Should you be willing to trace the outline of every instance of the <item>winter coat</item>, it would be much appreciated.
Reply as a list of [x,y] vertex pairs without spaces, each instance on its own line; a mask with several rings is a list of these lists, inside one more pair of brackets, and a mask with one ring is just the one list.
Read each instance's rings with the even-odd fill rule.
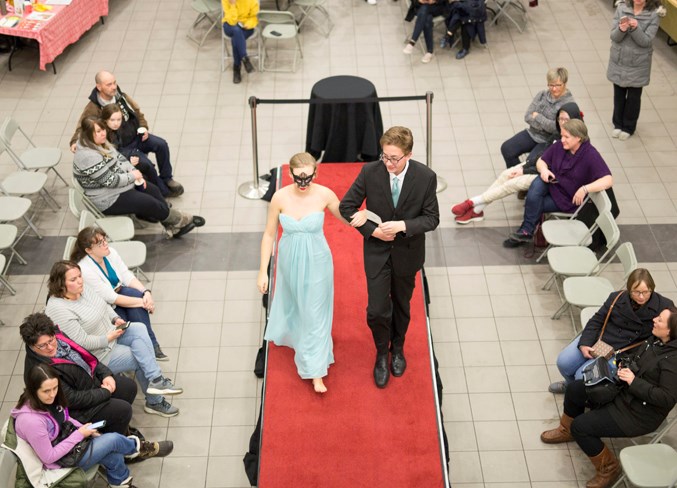
[[71,415],[82,422],[90,422],[99,410],[108,404],[111,397],[110,390],[101,387],[103,378],[114,375],[110,369],[98,361],[96,357],[61,333],[57,333],[55,338],[69,344],[73,350],[80,354],[85,362],[92,367],[93,373],[88,372],[79,365],[64,358],[56,358],[41,356],[34,352],[32,348],[26,345],[26,353],[24,369],[24,377],[37,364],[43,363],[48,364],[57,371],[60,381],[60,386],[66,397]]
[[606,316],[611,305],[618,294],[622,293],[614,305],[602,338],[603,341],[617,349],[642,341],[651,336],[653,328],[653,319],[666,309],[674,305],[671,300],[654,291],[649,299],[643,306],[636,310],[632,309],[632,301],[627,291],[611,293],[603,305],[585,325],[578,345],[592,347],[598,340]]
[[635,374],[635,378],[629,386],[622,387],[620,392],[611,404],[606,407],[610,415],[628,437],[633,437],[647,434],[656,430],[665,419],[677,402],[677,339],[664,344],[652,336],[644,344],[633,351],[635,368],[631,368]]
[[[645,9],[637,15],[634,14],[633,8],[621,2],[616,9],[610,36],[611,40],[610,56],[607,73],[607,77],[609,81],[621,87],[639,87],[648,86],[650,79],[653,47],[652,42],[657,32],[659,25],[659,16],[656,10],[650,11]],[[638,25],[636,29],[623,32],[619,29],[619,20],[624,16],[637,19]]]

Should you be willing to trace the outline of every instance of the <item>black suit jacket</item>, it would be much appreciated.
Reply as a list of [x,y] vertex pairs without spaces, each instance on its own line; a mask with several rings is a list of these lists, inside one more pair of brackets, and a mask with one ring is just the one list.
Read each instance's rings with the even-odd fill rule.
[[411,159],[401,188],[397,208],[393,206],[389,175],[384,163],[378,161],[365,164],[358,176],[340,203],[340,211],[343,217],[349,221],[351,215],[358,211],[365,199],[367,209],[377,214],[384,222],[391,221],[404,220],[406,225],[406,233],[399,232],[393,242],[386,242],[370,236],[378,225],[369,220],[363,226],[356,229],[364,236],[364,261],[367,278],[375,277],[391,256],[394,272],[399,276],[415,274],[423,265],[425,258],[425,232],[434,230],[439,225],[439,208],[436,193],[437,181],[435,173],[426,166]]

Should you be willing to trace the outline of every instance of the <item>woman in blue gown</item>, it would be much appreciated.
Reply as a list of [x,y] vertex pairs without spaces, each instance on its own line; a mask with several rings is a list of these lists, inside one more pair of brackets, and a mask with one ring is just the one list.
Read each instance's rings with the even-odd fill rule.
[[274,194],[269,207],[267,223],[262,239],[260,269],[257,281],[258,290],[265,294],[268,290],[268,267],[279,224],[283,225],[283,234],[279,242],[275,288],[265,338],[276,344],[293,348],[298,373],[302,379],[311,379],[316,392],[323,393],[328,390],[322,381],[334,359],[331,332],[333,313],[333,265],[331,253],[323,233],[324,210],[328,209],[336,218],[345,223],[338,210],[339,200],[333,191],[328,188],[312,182],[317,172],[317,162],[309,153],[299,153],[292,157],[289,165],[294,184],[281,188]]

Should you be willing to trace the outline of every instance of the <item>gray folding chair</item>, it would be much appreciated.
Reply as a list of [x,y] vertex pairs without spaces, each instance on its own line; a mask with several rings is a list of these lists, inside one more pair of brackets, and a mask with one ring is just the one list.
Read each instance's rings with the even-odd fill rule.
[[125,265],[136,274],[142,276],[145,281],[150,281],[147,276],[141,268],[145,263],[147,254],[147,249],[146,244],[140,241],[120,241],[109,244],[113,248],[117,251]]
[[[297,57],[303,58],[303,53],[298,34],[298,30],[295,17],[293,13],[285,11],[260,10],[258,14],[260,34],[261,38],[259,44],[259,63],[260,71],[296,71]],[[280,69],[279,67],[271,68],[269,61],[269,46],[275,40],[276,48],[276,66],[279,65],[280,52],[293,52],[291,70]],[[279,48],[280,43],[287,41],[288,43],[293,40],[295,42],[293,49],[283,49]]]
[[664,444],[646,444],[626,447],[620,451],[619,460],[623,469],[623,474],[613,486],[614,488],[627,479],[632,485],[642,488],[671,488],[677,486],[677,451],[671,446]]
[[[186,35],[189,39],[201,47],[212,30],[221,26],[222,14],[222,8],[219,0],[193,0],[191,7],[198,15]],[[198,26],[206,21],[207,25],[207,29],[202,33],[200,37],[196,37],[200,34]]]
[[[104,216],[78,188],[69,188],[69,208],[78,221],[79,225],[79,230],[91,225],[96,225],[104,230],[111,240],[116,241],[131,240],[135,234],[134,222],[130,217],[122,216]],[[91,211],[96,210],[97,214]]]
[[16,290],[11,286],[5,273],[6,264],[7,264],[6,256],[0,253],[0,282],[12,295],[16,295]]
[[300,30],[307,21],[315,24],[322,34],[327,38],[334,26],[333,22],[328,11],[325,7],[327,0],[294,0],[290,7],[298,7],[301,16],[298,19],[298,29]]

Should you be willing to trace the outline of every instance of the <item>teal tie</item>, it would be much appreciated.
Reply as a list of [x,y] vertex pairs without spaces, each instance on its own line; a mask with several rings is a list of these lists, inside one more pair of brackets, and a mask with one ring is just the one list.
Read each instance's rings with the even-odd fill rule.
[[399,182],[399,178],[395,177],[394,179],[393,177],[392,188],[392,196],[393,204],[396,208],[397,205],[400,193]]

